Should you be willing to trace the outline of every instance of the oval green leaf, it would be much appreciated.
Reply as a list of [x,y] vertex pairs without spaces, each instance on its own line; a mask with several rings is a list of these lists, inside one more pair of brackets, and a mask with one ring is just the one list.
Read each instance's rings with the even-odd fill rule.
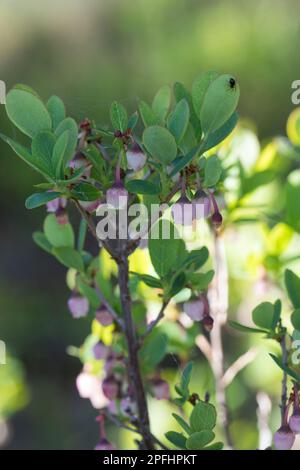
[[37,96],[30,92],[20,89],[11,89],[6,97],[6,109],[9,119],[25,134],[32,138],[43,130],[51,130],[51,118],[46,108],[41,100]]
[[209,86],[205,94],[200,114],[201,125],[203,131],[206,136],[219,128],[228,120],[235,110],[237,106],[240,92],[238,83],[236,81],[233,87],[229,84],[231,79],[235,80],[231,75],[225,74],[215,79]]
[[157,160],[161,163],[167,165],[172,162],[175,158],[177,153],[177,147],[176,142],[172,134],[166,129],[162,127],[156,125],[146,128],[143,134],[143,142],[145,147],[152,157]]

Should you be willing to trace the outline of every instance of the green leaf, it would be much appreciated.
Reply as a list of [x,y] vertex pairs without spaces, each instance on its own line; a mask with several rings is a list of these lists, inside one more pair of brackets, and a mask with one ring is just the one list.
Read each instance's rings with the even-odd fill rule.
[[185,273],[181,272],[180,273],[176,275],[173,278],[169,287],[169,289],[166,289],[166,294],[168,297],[172,297],[178,294],[185,286],[186,282],[186,278]]
[[130,117],[128,121],[128,128],[132,130],[136,127],[138,120],[139,116],[138,118],[138,113],[137,111],[133,113]]
[[183,264],[184,269],[187,270],[194,272],[200,269],[207,261],[209,257],[209,252],[207,248],[206,247],[202,247],[202,248],[189,252]]
[[271,329],[274,331],[275,330],[278,323],[280,319],[282,307],[282,304],[280,299],[279,299],[275,301],[274,306],[274,312]]
[[[182,239],[178,238],[178,233],[173,224],[172,224],[167,221],[162,221],[155,225],[152,233],[159,229],[159,238],[153,238],[153,235],[149,240],[149,250],[151,261],[156,272],[161,278],[173,272],[176,272],[180,267],[186,256],[186,251],[185,244]],[[166,238],[162,237],[161,229],[165,224],[169,224],[170,229],[170,233],[166,232]]]
[[77,144],[78,136],[78,130],[77,125],[74,119],[68,117],[61,121],[55,131],[56,136],[59,137],[67,130],[69,131],[68,138],[68,142],[67,147],[65,151],[64,158],[64,165],[66,166],[68,163],[74,156]]
[[83,151],[84,154],[87,158],[93,165],[93,166],[99,174],[100,176],[104,169],[104,164],[103,166],[104,161],[102,156],[96,146],[92,144],[89,144]]
[[187,275],[187,284],[191,284],[194,290],[201,291],[206,291],[213,278],[214,274],[214,270],[211,270],[206,273],[193,273],[193,272]]
[[189,123],[185,133],[181,140],[179,144],[179,147],[182,153],[185,155],[192,151],[198,143],[198,141],[196,137],[194,129],[190,123]]
[[55,214],[49,214],[46,218],[44,222],[44,232],[47,239],[53,247],[62,247],[60,246],[66,247],[66,246],[70,247],[74,247],[74,239],[75,241],[73,229],[70,223],[63,224],[59,224],[56,219]]
[[127,129],[128,125],[128,118],[126,110],[123,105],[122,105],[116,101],[114,101],[111,106],[110,111],[110,117],[112,125],[115,130],[119,130],[124,133]]
[[201,108],[203,104],[204,98],[210,84],[218,77],[218,73],[214,71],[203,72],[199,77],[197,77],[193,84],[192,89],[192,93],[193,105],[196,113],[199,119],[201,114]]
[[42,174],[47,180],[50,176],[44,166],[42,162],[30,153],[30,152],[27,148],[10,138],[0,133],[0,138],[9,145],[16,154],[31,167],[35,170]]
[[186,445],[186,438],[184,435],[174,431],[170,431],[165,434],[165,435],[168,440],[176,447],[180,449],[186,449],[185,443]]
[[6,97],[6,109],[9,119],[25,134],[32,138],[40,132],[44,130],[51,130],[51,118],[46,108],[41,100],[35,95],[30,92],[20,89],[11,89]]
[[218,182],[221,176],[222,172],[222,167],[220,162],[217,156],[213,156],[209,158],[208,159],[206,163],[204,173],[205,173],[204,186],[206,187],[210,187],[215,186]]
[[204,430],[199,432],[194,433],[189,437],[188,438],[186,442],[186,448],[190,450],[201,450],[208,444],[213,441],[215,435],[212,431],[208,430]]
[[159,118],[157,117],[152,109],[146,102],[140,100],[139,105],[139,111],[143,122],[145,127],[153,126],[159,124],[160,124]]
[[238,112],[234,112],[230,118],[218,129],[212,133],[209,134],[204,146],[203,151],[204,152],[205,152],[221,143],[233,130],[235,128],[239,118]]
[[33,156],[37,159],[41,161],[43,166],[46,170],[49,175],[54,176],[55,173],[52,162],[52,155],[56,139],[55,135],[48,131],[42,131],[35,135],[32,141],[32,148],[31,146]]
[[87,298],[88,298],[90,304],[92,308],[96,309],[98,308],[100,304],[100,300],[95,289],[90,286],[83,281],[79,275],[76,279],[76,284],[77,288],[81,294]]
[[211,446],[206,446],[203,450],[207,451],[214,450],[218,451],[223,449],[224,445],[224,443],[222,442],[216,442],[210,445]]
[[298,169],[293,171],[289,174],[287,178],[286,189],[286,201],[285,205],[286,211],[286,219],[290,226],[294,228],[298,232],[300,232],[300,205],[298,202],[300,198],[300,169]]
[[65,107],[63,102],[58,96],[52,95],[49,99],[47,103],[47,109],[50,115],[52,122],[52,130],[55,131],[59,124],[64,120],[66,116]]
[[291,316],[291,322],[293,326],[296,330],[300,331],[300,308],[299,308],[295,310],[294,311]]
[[270,354],[270,356],[277,365],[285,372],[295,380],[296,380],[299,385],[300,383],[300,375],[295,372],[290,368],[282,363],[282,358],[279,358],[272,354]]
[[231,75],[225,74],[216,78],[209,86],[205,94],[204,100],[201,108],[200,119],[204,134],[207,135],[215,131],[223,125],[228,120],[235,110],[237,106],[240,92],[237,82],[233,88],[230,85]]
[[166,85],[162,87],[161,87],[155,96],[152,105],[152,110],[162,123],[165,119],[169,109],[171,101],[171,91],[170,86]]
[[44,233],[38,231],[33,233],[33,239],[34,241],[40,248],[49,253],[52,254],[52,246],[47,239]]
[[163,164],[167,165],[173,161],[176,156],[177,152],[177,147],[176,142],[172,134],[166,129],[162,127],[158,126],[153,126],[146,128],[143,134],[143,142],[146,149],[151,154],[153,158]]
[[143,282],[150,287],[155,288],[162,288],[162,285],[160,279],[159,279],[147,274],[142,274],[134,272],[132,272],[130,273],[136,275],[139,279],[139,280]]
[[183,418],[175,413],[172,413],[172,415],[177,422],[181,427],[187,434],[191,434],[192,432],[188,424]]
[[100,196],[101,194],[99,190],[90,184],[85,182],[84,182],[77,184],[71,191],[71,196],[81,201],[93,201],[97,200]]
[[200,139],[202,134],[200,121],[198,117],[195,112],[192,101],[192,97],[191,95],[186,89],[182,83],[178,82],[176,82],[173,89],[176,100],[178,102],[183,99],[186,99],[190,109],[190,122],[194,130],[196,138]]
[[253,328],[245,326],[234,321],[229,321],[229,325],[233,328],[239,331],[247,333],[259,333],[268,334],[268,331],[260,329]]
[[216,412],[215,408],[212,404],[204,402],[205,401],[200,401],[193,409],[190,418],[190,425],[193,432],[196,432],[204,430],[211,430],[215,427],[216,423]]
[[191,360],[185,367],[182,373],[181,377],[180,386],[181,390],[186,391],[188,391],[188,389],[191,377],[193,366],[194,363]]
[[300,278],[294,273],[291,270],[287,269],[284,274],[285,278],[285,284],[289,298],[294,308],[300,308]]
[[82,257],[79,252],[78,252],[74,249],[70,247],[55,247],[57,248],[53,248],[53,253],[60,262],[65,266],[69,268],[73,268],[77,270],[78,271],[83,271],[84,267],[84,265]]
[[272,329],[274,313],[274,306],[272,303],[268,302],[264,302],[260,304],[252,311],[252,319],[253,321],[258,327],[269,330]]
[[158,330],[154,329],[151,333],[146,339],[143,345],[140,350],[140,356],[141,366],[142,370],[150,370],[154,367],[162,360],[166,353],[167,349],[168,342],[168,338],[166,334],[162,333]]
[[190,113],[188,103],[186,99],[182,99],[176,106],[174,110],[170,115],[168,119],[168,129],[173,135],[177,143],[181,141],[186,132],[189,123]]
[[28,209],[33,209],[35,208],[43,205],[50,201],[51,201],[61,196],[61,193],[52,191],[50,192],[51,191],[48,192],[34,193],[27,198],[25,202],[25,207]]
[[86,238],[88,226],[88,224],[86,220],[82,218],[79,225],[77,241],[77,247],[78,251],[82,251],[83,250]]
[[126,185],[125,185],[127,190],[131,193],[136,194],[144,194],[153,195],[160,194],[161,190],[159,186],[149,181],[145,180],[134,179],[132,180],[127,181]]
[[56,178],[64,177],[63,176],[63,162],[65,161],[66,157],[66,153],[68,145],[69,139],[69,132],[70,131],[66,130],[59,136],[53,148],[52,160],[52,164],[55,174]]

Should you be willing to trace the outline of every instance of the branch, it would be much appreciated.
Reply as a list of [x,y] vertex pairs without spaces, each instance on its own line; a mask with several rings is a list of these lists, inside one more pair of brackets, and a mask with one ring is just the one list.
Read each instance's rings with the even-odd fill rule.
[[228,411],[223,380],[224,370],[224,360],[222,336],[222,327],[226,321],[227,317],[228,303],[228,280],[227,263],[224,242],[222,235],[215,232],[214,235],[215,275],[209,293],[209,299],[212,315],[214,319],[214,325],[210,334],[211,342],[211,353],[212,351],[211,364],[212,370],[215,378],[216,388],[216,400],[218,404],[218,415],[223,427],[228,447],[232,449],[232,441],[229,428],[229,424]]
[[[285,414],[287,403],[287,374],[285,370],[283,372],[282,386],[281,403],[280,409],[281,407],[281,412],[282,422],[283,422]],[[283,366],[287,366],[287,362],[288,358],[286,343],[286,337],[285,332],[282,336],[280,343],[281,348],[282,352],[282,358]]]
[[[118,427],[122,429],[124,429],[137,434],[140,434],[140,431],[137,429],[127,425],[120,420],[114,415],[113,415],[107,410],[101,410],[106,417],[114,424]],[[158,445],[164,450],[169,450],[161,441],[152,434],[151,434],[153,441]]]
[[125,332],[128,350],[128,366],[129,384],[133,391],[135,400],[137,404],[138,414],[138,421],[137,425],[144,442],[145,448],[149,450],[154,450],[155,448],[153,438],[150,429],[147,401],[141,374],[138,356],[138,342],[131,312],[131,300],[129,288],[129,273],[128,260],[126,255],[121,255],[118,264],[118,273],[120,293],[121,303],[124,314],[125,324]]
[[254,347],[253,347],[239,357],[226,371],[223,376],[222,381],[222,387],[227,388],[231,383],[238,373],[254,360],[258,352],[258,348]]
[[259,435],[259,449],[264,450],[271,446],[272,442],[272,433],[269,427],[268,423],[270,415],[272,408],[272,403],[269,396],[264,392],[258,392],[256,396],[257,404],[258,405],[257,410],[257,419]]
[[211,345],[204,335],[201,334],[197,336],[195,342],[198,347],[204,355],[209,363],[211,364],[212,360],[212,350]]
[[140,342],[139,340],[140,346],[142,343],[148,336],[153,330],[159,322],[164,316],[165,310],[170,301],[170,299],[164,301],[160,310],[156,318],[148,324],[146,332],[142,335],[140,337]]

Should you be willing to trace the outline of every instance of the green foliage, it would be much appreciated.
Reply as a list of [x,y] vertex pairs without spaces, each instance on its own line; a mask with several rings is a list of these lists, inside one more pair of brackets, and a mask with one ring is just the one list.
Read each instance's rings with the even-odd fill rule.
[[169,86],[165,85],[158,91],[153,100],[152,107],[152,109],[155,115],[159,118],[160,122],[164,122],[165,119],[169,110],[169,109],[171,102],[171,90]]
[[274,310],[274,305],[269,302],[263,302],[254,309],[252,313],[252,318],[254,323],[259,327],[266,330],[271,329],[273,324]]
[[201,109],[204,101],[205,95],[211,83],[218,77],[218,73],[213,71],[203,72],[193,83],[192,91],[193,105],[196,113],[199,119],[201,119]]
[[47,109],[38,97],[30,92],[20,89],[13,89],[8,92],[6,99],[6,110],[9,118],[23,133],[32,138],[36,136],[39,132],[49,130],[51,129],[51,118]]
[[160,194],[161,190],[161,188],[157,185],[150,181],[141,180],[135,179],[131,180],[129,180],[126,184],[126,189],[130,192],[134,194],[141,194],[156,195]]
[[59,224],[54,214],[49,214],[46,218],[44,222],[44,232],[47,239],[50,244],[54,247],[69,247],[73,248],[75,239],[73,229],[70,223],[63,224]]
[[189,107],[186,99],[182,99],[177,103],[175,108],[173,112],[169,115],[168,122],[168,129],[173,135],[178,145],[180,143],[186,132],[188,126],[190,114]]
[[47,109],[51,117],[52,125],[52,130],[55,131],[59,124],[64,120],[66,116],[66,112],[64,104],[62,100],[57,96],[53,95],[49,99],[47,103]]
[[53,248],[52,252],[59,261],[65,266],[69,268],[73,268],[77,270],[78,271],[83,271],[84,267],[82,256],[73,248],[66,246],[58,246],[60,247]]
[[[212,404],[205,401],[198,400],[198,402],[194,405],[189,418],[189,425],[183,417],[173,413],[172,415],[179,425],[186,434],[179,433],[174,431],[169,431],[166,435],[167,439],[176,447],[180,449],[197,450],[219,450],[223,448],[223,443],[219,442],[211,444],[215,437],[213,430],[216,425],[216,412],[215,408]],[[189,387],[193,365],[190,361],[182,372],[180,383],[175,386],[175,389],[181,398],[177,398],[174,402],[180,407],[190,398],[190,392]]]
[[112,125],[115,130],[119,130],[124,133],[127,129],[128,125],[128,118],[126,110],[122,105],[115,101],[114,101],[111,106],[110,111],[110,117]]
[[211,430],[215,427],[216,423],[216,410],[212,404],[201,401],[193,408],[190,418],[190,426],[193,432],[197,432],[205,430]]
[[176,158],[177,148],[175,140],[172,134],[166,129],[160,126],[155,126],[151,126],[146,129],[143,134],[143,142],[145,147],[152,157],[159,162],[166,165],[170,163]]
[[285,284],[288,295],[291,302],[294,308],[296,309],[300,307],[300,278],[294,273],[290,270],[288,268],[285,272]]
[[212,187],[216,185],[220,179],[222,172],[222,167],[220,162],[217,156],[211,156],[207,161],[205,166],[205,170],[204,186],[207,187]]
[[239,86],[236,82],[233,88],[230,85],[230,80],[234,78],[227,74],[228,75],[222,75],[214,79],[209,85],[205,94],[201,108],[200,117],[203,133],[207,135],[217,130],[228,120],[235,110],[239,99]]
[[26,199],[25,203],[25,207],[28,209],[33,209],[41,206],[46,204],[46,203],[51,201],[61,196],[61,193],[56,192],[52,191],[54,192],[47,192],[35,193],[31,195]]

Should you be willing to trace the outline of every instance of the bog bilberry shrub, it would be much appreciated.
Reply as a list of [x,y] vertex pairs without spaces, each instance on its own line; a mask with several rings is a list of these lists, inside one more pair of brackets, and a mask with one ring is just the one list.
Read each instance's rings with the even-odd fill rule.
[[[43,181],[36,185],[36,191],[27,198],[25,204],[28,209],[45,206],[45,218],[42,231],[35,232],[33,237],[38,246],[53,256],[68,269],[67,284],[71,291],[68,303],[70,314],[77,320],[88,315],[92,320],[92,332],[79,351],[72,350],[84,363],[83,371],[77,378],[77,387],[81,397],[88,397],[99,412],[98,418],[100,434],[96,450],[111,450],[116,447],[106,439],[105,422],[109,419],[114,425],[136,432],[139,449],[166,448],[150,425],[147,397],[148,393],[158,400],[170,400],[182,411],[172,416],[184,433],[169,431],[166,435],[167,440],[178,449],[222,449],[223,442],[215,442],[216,410],[208,395],[203,398],[190,391],[192,364],[187,364],[175,389],[176,397],[158,367],[167,352],[181,353],[170,345],[166,329],[161,328],[161,322],[167,315],[169,304],[178,305],[183,312],[173,324],[180,329],[192,323],[194,327],[185,329],[190,344],[194,343],[198,331],[210,337],[211,364],[216,383],[216,400],[227,448],[233,447],[228,418],[223,373],[221,331],[227,316],[227,279],[223,248],[223,229],[238,221],[237,211],[246,195],[275,176],[259,170],[259,177],[245,174],[241,165],[236,166],[241,185],[223,215],[222,192],[226,191],[225,181],[232,168],[221,160],[218,149],[238,123],[239,84],[232,75],[210,72],[201,74],[194,82],[191,93],[179,82],[172,88],[165,86],[158,91],[151,105],[143,101],[139,102],[137,111],[129,116],[122,103],[113,102],[110,109],[110,125],[102,128],[88,118],[79,123],[66,114],[65,106],[60,98],[53,96],[45,104],[35,91],[24,85],[17,85],[8,92],[6,102],[7,117],[25,137],[21,143],[5,135],[0,136],[22,160],[40,175]],[[260,306],[254,315],[258,330],[282,344],[285,360],[274,359],[282,369],[285,377],[290,376],[294,383],[290,397],[284,396],[282,400],[282,424],[274,438],[276,448],[290,448],[299,429],[298,376],[288,363],[288,352],[285,341],[287,333],[281,322],[280,313],[281,307],[279,302]],[[197,233],[206,219],[213,242],[214,270],[204,270],[209,254],[206,246],[190,250],[180,234],[185,228]],[[136,253],[142,253],[146,245],[152,265],[152,275],[137,267],[133,261]],[[135,203],[143,212],[154,206],[160,208],[149,217],[135,222],[133,210]],[[143,289],[156,296],[161,305],[154,316]],[[293,303],[297,295],[289,283],[296,282],[293,276],[287,284]],[[93,237],[96,252],[88,250],[87,237]],[[99,223],[106,225],[107,237],[100,237]],[[234,322],[233,327],[250,331]],[[188,414],[188,422],[182,415],[183,408]],[[164,224],[167,220],[169,229],[164,233]],[[187,292],[189,297],[180,297],[181,292]],[[116,236],[110,236],[112,227]]]

